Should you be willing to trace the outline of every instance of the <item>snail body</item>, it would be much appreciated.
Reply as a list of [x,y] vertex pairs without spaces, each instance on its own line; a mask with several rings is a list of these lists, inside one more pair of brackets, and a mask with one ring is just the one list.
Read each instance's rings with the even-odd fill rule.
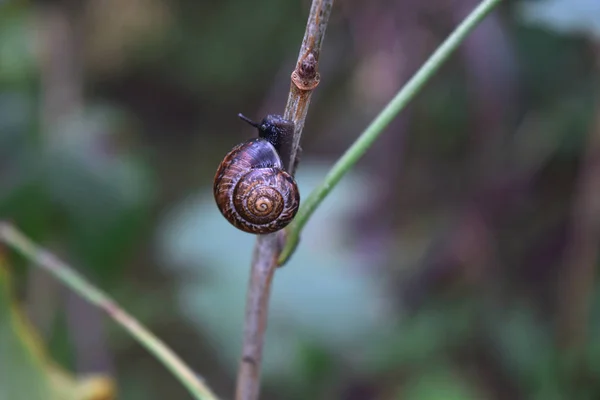
[[269,115],[260,123],[256,123],[240,115],[242,119],[259,129],[259,137],[244,142],[236,146],[228,153],[220,164],[215,175],[213,190],[216,203],[223,216],[235,227],[245,232],[256,234],[265,234],[275,232],[287,226],[293,219],[298,211],[300,200],[298,187],[293,177],[286,171],[280,151],[290,145],[294,127],[293,123],[275,115]]

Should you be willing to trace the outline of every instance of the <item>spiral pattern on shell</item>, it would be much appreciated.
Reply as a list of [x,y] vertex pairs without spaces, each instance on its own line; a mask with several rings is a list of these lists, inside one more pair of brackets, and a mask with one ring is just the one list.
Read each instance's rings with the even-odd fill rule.
[[300,199],[298,187],[292,176],[284,170],[279,155],[271,143],[263,139],[259,138],[250,140],[235,147],[225,158],[220,165],[215,176],[213,189],[216,202],[220,211],[229,222],[240,230],[250,233],[261,234],[271,233],[282,229],[292,221],[298,211]]

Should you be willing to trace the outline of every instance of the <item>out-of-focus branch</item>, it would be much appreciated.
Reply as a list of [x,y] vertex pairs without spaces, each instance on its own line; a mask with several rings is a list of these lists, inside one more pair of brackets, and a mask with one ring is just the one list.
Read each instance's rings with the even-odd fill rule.
[[[278,265],[277,261],[285,240],[284,230],[270,235],[262,235],[257,238],[251,268],[251,273],[247,297],[244,331],[242,357],[240,362],[236,390],[236,400],[257,400],[260,392],[260,377],[264,338],[267,323],[268,305],[274,272]],[[285,168],[294,175],[296,169],[300,141],[313,89],[319,84],[318,64],[322,45],[334,0],[313,0],[295,70],[292,72],[290,90],[283,118],[294,121],[295,129],[290,154],[283,154],[281,159],[286,160]]]
[[[595,121],[590,132],[581,168],[577,191],[574,198],[570,224],[570,236],[565,255],[565,260],[563,266],[563,278],[559,283],[558,340],[559,344],[566,349],[578,352],[586,339],[586,333],[589,310],[594,281],[600,243],[600,101],[596,110]],[[600,71],[600,45],[596,45],[596,50],[598,70]]]
[[[473,171],[477,171],[477,180],[493,180],[493,176],[499,169],[503,172],[501,161],[504,155],[499,149],[504,148],[509,137],[507,127],[515,122],[515,114],[517,94],[517,71],[514,50],[511,46],[507,29],[503,26],[501,14],[493,14],[480,24],[476,32],[466,39],[460,51],[467,76],[466,82],[469,96],[470,116],[473,134],[471,138],[473,149]],[[460,21],[461,16],[476,4],[478,0],[460,0],[451,17],[456,21]]]
[[[62,0],[41,3],[37,5],[36,41],[38,57],[38,64],[41,77],[41,138],[44,146],[51,146],[54,141],[63,141],[64,130],[60,128],[64,121],[72,118],[82,112],[84,107],[84,77],[83,56],[85,45],[86,0]],[[74,347],[77,369],[79,373],[101,372],[113,372],[112,358],[107,348],[102,315],[101,311],[69,292],[64,298],[60,298],[66,305],[67,320]],[[34,321],[47,325],[55,313],[53,307],[59,299],[58,284],[38,270],[33,270],[30,277],[30,285],[42,284],[45,290],[40,293],[33,286],[28,293]],[[41,330],[46,330],[48,326],[41,326]],[[85,133],[77,131],[78,136]]]
[[84,6],[84,1],[78,2],[51,2],[38,6],[37,13],[38,22],[36,36],[42,87],[42,125],[49,133],[62,118],[80,111],[83,103],[83,72],[81,56],[82,40],[82,10]]

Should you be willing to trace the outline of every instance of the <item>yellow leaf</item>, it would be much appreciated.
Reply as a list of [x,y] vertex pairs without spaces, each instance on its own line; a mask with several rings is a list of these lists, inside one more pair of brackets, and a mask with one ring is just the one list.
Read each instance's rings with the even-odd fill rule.
[[106,376],[96,375],[76,377],[53,362],[49,357],[42,341],[35,329],[19,307],[12,294],[10,276],[6,261],[0,252],[0,400],[116,400],[116,388],[113,380]]

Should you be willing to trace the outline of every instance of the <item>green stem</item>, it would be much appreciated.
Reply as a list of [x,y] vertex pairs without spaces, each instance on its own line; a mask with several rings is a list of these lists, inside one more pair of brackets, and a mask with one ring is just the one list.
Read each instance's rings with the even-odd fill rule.
[[483,0],[470,14],[438,48],[426,62],[406,84],[371,123],[354,143],[336,163],[329,172],[322,183],[313,191],[309,195],[302,205],[296,217],[287,229],[288,234],[286,244],[278,260],[278,265],[283,265],[289,258],[297,246],[301,231],[308,220],[320,204],[347,172],[353,167],[401,110],[421,91],[424,86],[434,75],[441,66],[458,47],[472,30],[499,4],[502,0]]
[[92,304],[102,309],[112,318],[123,327],[143,346],[149,351],[173,373],[189,391],[196,400],[216,400],[217,398],[201,381],[197,375],[168,347],[164,343],[119,306],[107,295],[90,283],[82,276],[52,254],[34,243],[15,228],[9,224],[0,222],[0,242],[3,242],[50,273],[56,278]]

